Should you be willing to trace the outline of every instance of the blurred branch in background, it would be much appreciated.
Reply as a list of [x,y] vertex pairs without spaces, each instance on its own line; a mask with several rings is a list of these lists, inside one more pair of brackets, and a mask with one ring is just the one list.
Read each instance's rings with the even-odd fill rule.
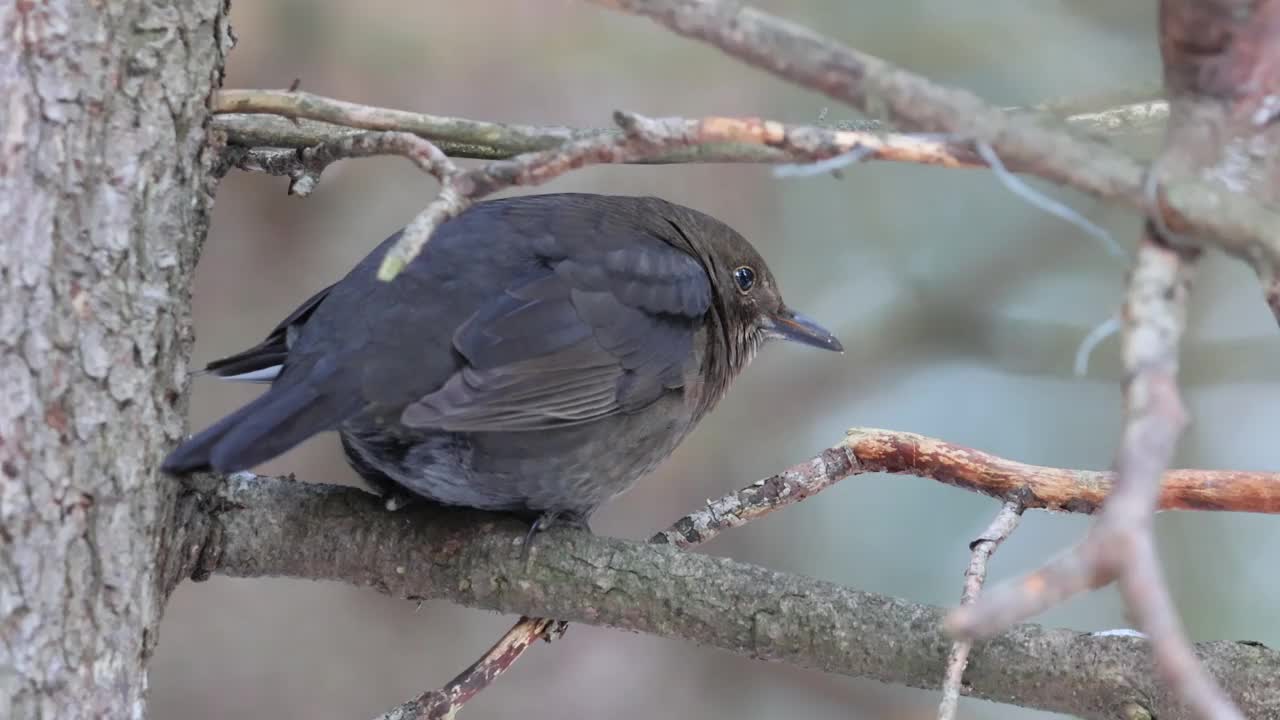
[[[1116,463],[1120,474],[1098,522],[1080,545],[1021,582],[1011,584],[973,608],[957,610],[950,624],[969,637],[986,634],[1032,615],[1076,593],[1118,580],[1128,608],[1151,640],[1158,667],[1168,683],[1201,718],[1243,720],[1244,716],[1199,664],[1180,621],[1157,556],[1151,516],[1157,508],[1162,472],[1172,459],[1179,438],[1189,420],[1178,389],[1178,347],[1184,328],[1191,276],[1201,250],[1165,227],[1158,203],[1153,203],[1153,215],[1145,226],[1137,266],[1131,276],[1124,317],[1126,422]],[[1167,0],[1161,3],[1160,37],[1171,116],[1164,146],[1149,175],[1153,182],[1186,177],[1221,183],[1234,191],[1272,202],[1280,198],[1280,183],[1272,160],[1280,143],[1280,131],[1274,124],[1280,84],[1280,1],[1252,2]],[[1271,307],[1276,311],[1280,285],[1275,266],[1265,261],[1257,266]]]
[[[1222,250],[1250,263],[1268,288],[1266,296],[1273,313],[1280,323],[1280,292],[1270,293],[1274,268],[1280,268],[1280,217],[1265,200],[1233,191],[1214,181],[1176,176],[1159,186],[1155,199],[1144,167],[1126,154],[1103,143],[1071,134],[1028,113],[1010,113],[988,104],[968,91],[941,86],[875,57],[847,47],[803,27],[741,4],[715,0],[592,0],[598,4],[650,18],[681,35],[704,41],[751,65],[845,103],[868,114],[885,116],[896,128],[922,132],[938,132],[990,145],[1006,166],[1100,197],[1125,203],[1146,214],[1158,197],[1158,216],[1174,231],[1194,236],[1199,243]],[[1224,16],[1248,4],[1238,0],[1221,0]]]

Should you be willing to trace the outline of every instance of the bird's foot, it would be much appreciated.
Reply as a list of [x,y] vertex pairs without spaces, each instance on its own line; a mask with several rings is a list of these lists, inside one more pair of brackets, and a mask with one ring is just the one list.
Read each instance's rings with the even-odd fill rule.
[[385,507],[387,511],[394,512],[416,504],[422,500],[420,497],[409,493],[393,490],[383,494],[382,498]]
[[584,514],[565,510],[550,510],[542,513],[532,522],[523,542],[521,556],[521,562],[527,566],[531,558],[535,537],[554,526],[572,527],[589,531],[590,529],[587,518]]

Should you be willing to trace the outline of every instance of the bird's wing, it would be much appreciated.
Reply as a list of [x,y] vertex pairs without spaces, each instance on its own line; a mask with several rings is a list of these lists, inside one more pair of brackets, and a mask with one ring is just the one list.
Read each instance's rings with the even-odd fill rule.
[[288,354],[291,333],[301,326],[333,289],[332,285],[318,292],[303,303],[273,329],[261,343],[237,354],[209,362],[205,371],[224,379],[251,382],[272,382],[280,374]]
[[564,258],[507,289],[500,297],[484,305],[456,331],[452,344],[465,361],[443,386],[407,407],[400,418],[406,425],[457,431],[545,430],[588,422],[616,413],[636,411],[656,401],[665,390],[681,386],[693,352],[694,335],[711,303],[711,288],[704,270],[695,259],[665,244],[647,243],[573,259]]

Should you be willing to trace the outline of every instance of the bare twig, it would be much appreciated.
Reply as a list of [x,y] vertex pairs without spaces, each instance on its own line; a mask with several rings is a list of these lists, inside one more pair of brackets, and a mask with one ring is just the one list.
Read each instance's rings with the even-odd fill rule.
[[531,644],[540,639],[549,641],[563,633],[566,625],[558,621],[536,618],[523,617],[480,658],[441,689],[429,691],[380,716],[375,720],[441,720],[455,717],[463,705],[509,668]]
[[[575,128],[564,126],[537,126],[483,121],[357,104],[307,93],[274,90],[228,89],[214,93],[212,128],[225,134],[230,145],[251,148],[302,148],[339,140],[362,130],[410,132],[434,143],[449,156],[490,160],[505,159],[529,152],[552,149],[570,141],[606,137],[619,138],[622,134],[618,128]],[[1061,118],[1070,126],[1089,132],[1112,133],[1146,131],[1159,124],[1167,117],[1167,106],[1159,101],[1115,105],[1122,99],[1108,97],[1073,103],[1074,112]],[[725,144],[673,149],[668,153],[637,160],[643,163],[782,162],[788,159],[782,152],[757,144]],[[836,127],[865,135],[892,135],[892,129],[873,122],[858,128]],[[1028,109],[1060,115],[1066,107],[1053,104]],[[869,159],[908,160],[888,155]]]
[[572,141],[553,149],[520,155],[510,160],[491,162],[477,168],[456,174],[443,183],[439,196],[410,222],[395,245],[389,249],[378,272],[381,279],[390,280],[420,252],[434,230],[446,220],[457,215],[479,199],[508,187],[542,184],[570,170],[587,165],[630,162],[664,153],[671,148],[730,142],[774,148],[796,159],[821,160],[845,154],[858,147],[870,147],[875,154],[892,154],[918,162],[955,166],[972,164],[971,151],[963,158],[956,147],[912,136],[892,136],[890,140],[874,134],[843,132],[801,126],[795,127],[769,121],[715,117],[699,119],[671,118],[650,118],[618,110],[613,117],[623,132],[622,137],[599,137]]
[[[1023,509],[1018,501],[1005,502],[994,519],[984,532],[970,544],[971,558],[964,575],[965,580],[961,597],[961,605],[969,605],[976,601],[984,584],[989,560],[1002,542],[1017,528]],[[954,720],[962,687],[963,676],[973,644],[965,640],[957,640],[953,644],[948,658],[938,713],[939,720]]]
[[235,164],[242,169],[288,175],[291,179],[289,193],[301,196],[307,196],[314,190],[324,169],[337,160],[382,155],[401,155],[412,161],[422,170],[434,176],[443,183],[459,171],[442,151],[426,140],[408,132],[361,132],[297,150],[273,150],[249,149],[233,159]]
[[[472,120],[363,105],[301,92],[248,89],[227,89],[215,92],[210,108],[222,123],[230,115],[268,114],[290,119],[318,121],[333,126],[373,131],[393,131],[413,133],[440,146],[455,146],[462,155],[497,159],[558,146],[566,142],[591,137],[593,133],[558,127],[543,127]],[[308,134],[323,126],[297,125],[294,134],[244,136],[245,132],[269,133],[276,129],[259,123],[226,123],[214,126],[229,132],[229,141],[248,146],[311,146],[338,139],[326,133]],[[477,150],[478,155],[465,155],[468,148]]]
[[1007,170],[999,157],[988,143],[980,141],[974,144],[976,151],[989,166],[996,177],[1010,192],[1034,207],[1074,225],[1098,241],[1101,246],[1114,256],[1122,258],[1127,254],[1110,233],[1072,208],[1033,189],[1019,178]]
[[[338,141],[362,130],[409,132],[435,143],[446,155],[501,160],[542,151],[562,149],[569,143],[595,141],[605,145],[619,145],[629,140],[626,130],[620,127],[583,129],[555,126],[515,125],[429,115],[351,103],[306,93],[248,89],[219,91],[214,98],[215,127],[225,132],[232,146],[257,147],[308,147]],[[947,143],[883,130],[845,130],[779,123],[754,119],[712,118],[691,122],[751,125],[768,129],[770,133],[793,137],[800,146],[819,144],[843,148],[844,153],[863,148],[869,159],[963,167],[984,165],[966,142]],[[784,145],[760,141],[760,132],[739,138],[709,139],[705,137],[680,145],[652,149],[647,153],[616,161],[630,163],[703,163],[726,162],[772,163],[811,160],[810,154],[794,154]]]
[[[683,548],[704,543],[727,529],[741,526],[777,509],[813,495],[850,476],[881,472],[922,477],[1005,501],[1020,501],[1025,508],[1090,514],[1098,511],[1117,479],[1113,472],[1042,467],[1014,461],[964,446],[912,433],[869,428],[850,429],[844,441],[819,455],[712,502],[708,506],[681,519],[654,538]],[[1280,514],[1280,473],[1200,470],[1172,470],[1162,477],[1158,502],[1162,510],[1220,510]]]
[[[1154,227],[1148,223],[1135,272],[1131,276],[1124,320],[1124,359],[1130,379],[1125,390],[1126,421],[1116,465],[1118,474],[1116,488],[1108,499],[1099,523],[1099,568],[1117,567],[1120,587],[1130,611],[1150,640],[1159,670],[1171,688],[1205,720],[1244,720],[1243,716],[1201,666],[1179,620],[1156,554],[1152,517],[1158,502],[1161,475],[1172,460],[1177,442],[1189,420],[1177,387],[1178,345],[1184,329],[1187,297],[1197,252],[1168,248],[1154,233]],[[1103,547],[1115,554],[1104,560]]]
[[1100,344],[1120,330],[1120,320],[1118,316],[1112,315],[1091,329],[1080,342],[1076,349],[1073,367],[1075,376],[1082,377],[1087,376],[1090,357]]

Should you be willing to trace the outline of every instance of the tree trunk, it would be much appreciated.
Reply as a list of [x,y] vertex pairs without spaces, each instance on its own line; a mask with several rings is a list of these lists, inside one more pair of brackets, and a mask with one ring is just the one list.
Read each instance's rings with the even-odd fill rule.
[[174,481],[157,473],[158,461],[184,428],[189,279],[212,207],[215,153],[206,142],[207,101],[231,44],[224,0],[18,0],[0,3],[0,718],[142,717],[145,713],[146,661],[154,645],[169,580],[159,571],[175,554],[166,544],[177,495]]

